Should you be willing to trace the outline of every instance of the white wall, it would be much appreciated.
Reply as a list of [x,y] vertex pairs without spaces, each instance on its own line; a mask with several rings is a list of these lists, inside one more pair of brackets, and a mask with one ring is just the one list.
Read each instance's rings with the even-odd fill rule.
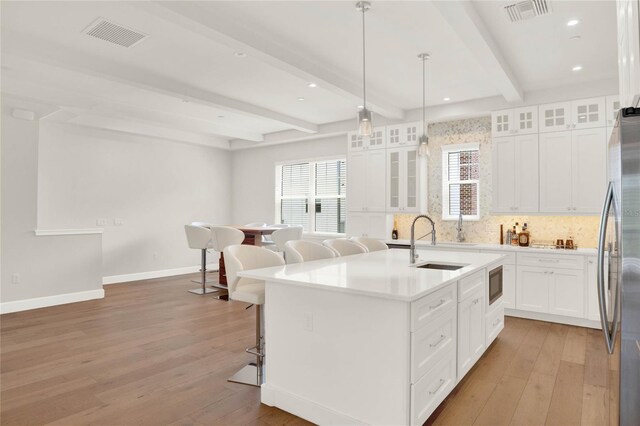
[[[103,237],[103,277],[194,266],[200,262],[199,253],[187,247],[183,225],[196,220],[219,224],[230,223],[230,198],[231,152],[218,149],[166,141],[103,130],[42,122],[39,159],[38,227],[47,229],[96,227],[96,219],[107,219]],[[114,219],[122,219],[123,226],[115,226]]]
[[233,189],[232,204],[232,219],[234,223],[243,224],[253,222],[259,222],[274,223],[275,215],[275,164],[281,162],[295,160],[306,160],[330,156],[347,154],[346,136],[342,135],[333,137],[279,145],[233,151],[231,172]]
[[[11,117],[8,108],[2,109],[1,156],[1,253],[0,310],[6,312],[94,298],[103,296],[101,277],[101,235],[84,235],[35,237],[38,163],[38,146],[39,128],[38,121],[17,120]],[[14,274],[19,280],[18,284],[13,282]]]

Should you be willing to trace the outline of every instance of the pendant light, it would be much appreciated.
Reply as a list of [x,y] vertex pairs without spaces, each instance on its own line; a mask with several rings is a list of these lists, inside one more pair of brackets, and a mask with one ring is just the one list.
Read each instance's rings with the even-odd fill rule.
[[426,61],[430,59],[430,55],[427,53],[422,53],[417,56],[422,62],[422,110],[423,132],[419,139],[418,151],[418,155],[422,157],[429,156],[428,138],[427,134],[428,128],[428,124],[426,120]]
[[367,109],[366,100],[366,65],[365,58],[366,60],[365,49],[365,14],[371,7],[371,3],[367,1],[360,1],[356,3],[356,9],[362,13],[362,45],[363,51],[362,50],[363,77],[363,101],[362,108],[358,112],[358,135],[369,137],[372,135],[372,113]]

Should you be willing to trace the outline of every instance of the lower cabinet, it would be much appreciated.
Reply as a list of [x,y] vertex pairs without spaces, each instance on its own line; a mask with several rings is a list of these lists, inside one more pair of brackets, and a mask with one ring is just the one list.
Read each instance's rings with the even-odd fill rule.
[[[586,289],[587,295],[587,307],[586,318],[595,321],[601,321],[597,285],[597,256],[591,256],[587,258],[587,279],[586,281],[587,285]],[[605,269],[604,273],[605,277],[605,282],[607,281],[608,271],[608,265],[605,260],[604,265]],[[605,292],[606,303],[608,304],[609,296],[609,292]]]
[[484,309],[486,288],[483,285],[458,303],[458,364],[457,368],[458,374],[458,381],[462,379],[484,352],[485,344]]
[[432,364],[432,368],[416,383],[411,385],[411,425],[423,425],[436,408],[454,388],[456,384],[456,361],[455,350],[452,348],[439,362]]
[[539,267],[517,267],[516,297],[516,309],[528,311],[539,312],[545,313],[549,311],[549,282],[547,278],[548,275],[547,270]]
[[504,304],[498,301],[493,304],[498,306],[489,305],[491,310],[485,317],[486,338],[485,345],[487,348],[495,339],[498,335],[504,328]]
[[347,212],[347,235],[357,237],[366,237],[380,239],[385,239],[386,225],[386,213],[351,212]]
[[584,271],[558,268],[548,268],[528,266],[519,266],[517,274],[516,308],[521,310],[573,317],[584,317],[585,302],[584,283]]
[[515,309],[516,305],[516,269],[515,265],[506,265],[506,263],[503,267],[503,293],[502,298],[503,308]]

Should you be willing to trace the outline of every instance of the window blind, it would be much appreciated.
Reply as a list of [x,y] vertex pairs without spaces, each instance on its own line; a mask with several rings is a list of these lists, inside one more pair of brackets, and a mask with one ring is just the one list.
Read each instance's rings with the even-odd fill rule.
[[446,153],[447,171],[447,192],[443,195],[448,196],[448,215],[453,216],[457,216],[461,213],[466,216],[475,216],[479,215],[479,197],[478,193],[480,168],[479,163],[479,149],[451,151]]

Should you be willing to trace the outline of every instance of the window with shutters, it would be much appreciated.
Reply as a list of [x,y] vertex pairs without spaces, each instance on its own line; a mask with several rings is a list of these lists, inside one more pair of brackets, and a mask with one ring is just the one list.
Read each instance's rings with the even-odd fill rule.
[[479,220],[480,216],[479,194],[480,190],[479,144],[456,144],[444,146],[442,150],[443,178],[443,220],[457,220],[461,212],[464,220]]
[[342,158],[318,161],[308,161],[276,165],[276,221],[283,224],[303,226],[306,233],[341,234],[345,233],[346,218],[346,160]]

